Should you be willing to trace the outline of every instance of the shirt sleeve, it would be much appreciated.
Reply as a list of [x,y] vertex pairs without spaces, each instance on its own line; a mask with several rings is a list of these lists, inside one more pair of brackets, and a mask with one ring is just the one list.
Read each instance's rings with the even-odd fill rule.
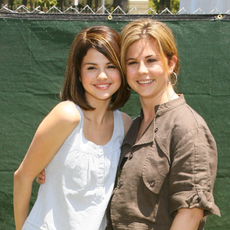
[[199,127],[189,132],[173,145],[171,157],[171,168],[169,180],[170,206],[170,212],[172,213],[181,208],[199,208],[204,210],[204,215],[206,216],[212,213],[220,216],[220,212],[219,209],[214,202],[213,192],[213,188],[216,175],[217,165],[217,150],[215,141],[208,127]]

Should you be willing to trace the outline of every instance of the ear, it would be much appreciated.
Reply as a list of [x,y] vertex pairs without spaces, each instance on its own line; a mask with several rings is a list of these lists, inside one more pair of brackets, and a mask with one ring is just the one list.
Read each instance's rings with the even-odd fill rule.
[[169,62],[169,74],[172,74],[175,68],[177,61],[178,60],[176,56],[174,55]]

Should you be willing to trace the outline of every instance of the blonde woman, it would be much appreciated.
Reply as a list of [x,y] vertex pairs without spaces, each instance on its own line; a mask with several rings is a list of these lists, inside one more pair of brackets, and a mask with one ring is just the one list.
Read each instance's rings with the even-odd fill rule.
[[173,87],[176,82],[179,65],[177,49],[172,31],[163,23],[147,19],[130,22],[123,30],[121,34],[121,64],[130,87],[139,94],[142,109],[140,116],[135,119],[123,142],[122,147],[118,180],[108,208],[108,225],[106,230],[151,230],[203,230],[206,216],[212,213],[220,216],[220,211],[214,202],[213,189],[217,166],[217,151],[215,141],[205,121],[187,104],[183,95],[177,95]]

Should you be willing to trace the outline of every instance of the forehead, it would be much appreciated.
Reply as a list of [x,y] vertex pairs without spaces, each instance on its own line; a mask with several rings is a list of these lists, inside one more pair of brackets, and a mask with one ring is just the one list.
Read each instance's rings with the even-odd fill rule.
[[103,62],[110,62],[107,57],[96,49],[94,48],[90,48],[87,52],[83,59],[82,63],[89,62],[96,62],[94,63]]
[[145,39],[141,39],[131,44],[127,50],[126,56],[127,58],[133,56],[131,57],[136,58],[142,55],[146,56],[151,55],[158,55],[159,53],[158,45],[156,40],[152,38],[143,38]]

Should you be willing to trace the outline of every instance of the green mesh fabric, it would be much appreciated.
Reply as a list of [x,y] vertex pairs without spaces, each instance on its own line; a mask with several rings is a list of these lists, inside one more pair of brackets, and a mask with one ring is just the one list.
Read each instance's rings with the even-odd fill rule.
[[[0,18],[0,151],[0,230],[9,230],[14,229],[13,207],[13,174],[22,160],[26,152],[38,125],[47,114],[59,101],[59,94],[63,80],[70,46],[76,34],[83,28],[95,25],[108,25],[120,32],[122,27],[129,21],[99,21],[52,20]],[[218,171],[214,191],[215,200],[221,211],[222,218],[213,215],[208,218],[205,230],[214,230],[227,229],[230,225],[230,163],[230,143],[229,139],[230,135],[230,56],[230,21],[226,20],[185,20],[181,19],[164,21],[174,32],[178,46],[180,62],[177,91],[184,94],[187,101],[206,121],[217,142],[218,150]],[[138,97],[133,91],[131,98],[121,110],[126,112],[133,118],[139,114],[140,106]],[[34,183],[31,206],[36,198],[38,185]]]

